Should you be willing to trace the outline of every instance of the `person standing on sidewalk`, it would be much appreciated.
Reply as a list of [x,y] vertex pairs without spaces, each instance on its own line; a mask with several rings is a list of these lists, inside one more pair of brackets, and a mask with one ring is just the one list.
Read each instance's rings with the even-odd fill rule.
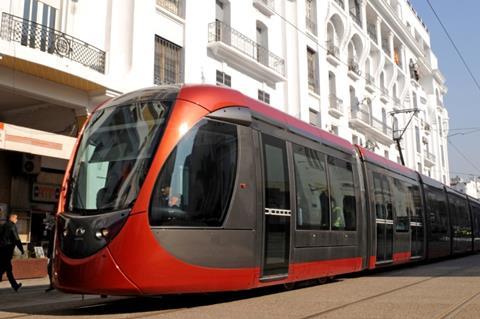
[[15,245],[21,252],[23,256],[24,250],[18,235],[18,233],[16,225],[18,218],[17,214],[12,213],[8,215],[7,220],[5,224],[1,226],[0,233],[0,282],[4,273],[6,272],[9,281],[13,289],[17,291],[21,288],[22,284],[17,282],[14,277],[12,269],[12,261]]

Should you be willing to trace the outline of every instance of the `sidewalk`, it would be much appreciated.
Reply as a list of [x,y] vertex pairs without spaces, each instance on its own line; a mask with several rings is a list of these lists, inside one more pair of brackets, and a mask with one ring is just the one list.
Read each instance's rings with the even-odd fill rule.
[[[35,279],[30,279],[16,280],[23,285],[21,289],[22,290],[26,289],[31,290],[29,289],[35,287],[40,287],[44,289],[46,289],[47,288],[49,284],[49,280],[48,275],[47,277]],[[13,290],[10,285],[8,281],[9,280],[5,280],[0,282],[0,295],[11,293],[13,292]]]

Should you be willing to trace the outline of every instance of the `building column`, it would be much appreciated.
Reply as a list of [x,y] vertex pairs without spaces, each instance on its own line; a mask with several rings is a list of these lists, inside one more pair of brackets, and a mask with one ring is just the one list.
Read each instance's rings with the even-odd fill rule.
[[389,30],[388,35],[388,43],[390,50],[390,57],[393,61],[394,59],[394,44],[393,37],[394,39],[393,32]]

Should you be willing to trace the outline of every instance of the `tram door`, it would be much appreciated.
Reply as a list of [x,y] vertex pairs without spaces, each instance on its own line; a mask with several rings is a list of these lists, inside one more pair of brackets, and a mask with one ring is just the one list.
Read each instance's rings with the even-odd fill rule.
[[377,244],[376,259],[377,262],[390,262],[393,258],[393,210],[391,190],[388,179],[385,175],[375,172],[373,172],[375,202],[376,224],[376,240]]
[[282,140],[262,133],[264,169],[264,192],[265,196],[264,203],[264,236],[262,277],[271,277],[287,275],[288,273],[290,250],[290,228],[291,218],[290,195],[290,187],[287,155],[286,142]]

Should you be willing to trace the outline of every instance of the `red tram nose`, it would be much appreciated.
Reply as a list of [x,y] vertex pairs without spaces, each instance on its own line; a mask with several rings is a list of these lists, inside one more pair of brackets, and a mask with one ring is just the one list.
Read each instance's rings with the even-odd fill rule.
[[111,255],[108,248],[105,248],[90,257],[80,259],[72,259],[67,257],[57,249],[54,270],[54,283],[57,288],[65,292],[78,293],[129,295],[136,295],[141,294],[140,290],[125,276]]

